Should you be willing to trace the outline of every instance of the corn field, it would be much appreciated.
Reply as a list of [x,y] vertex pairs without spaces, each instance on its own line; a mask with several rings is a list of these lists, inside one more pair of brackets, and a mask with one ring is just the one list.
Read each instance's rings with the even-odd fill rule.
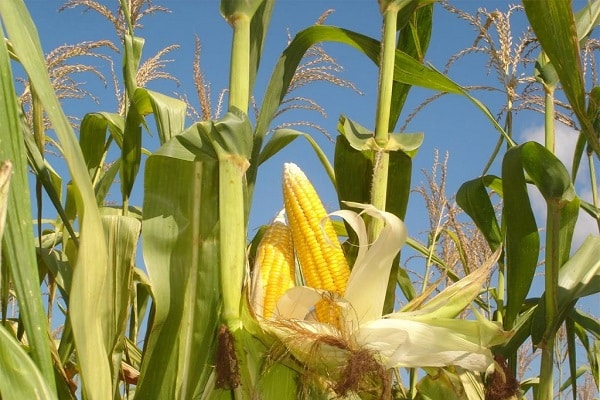
[[[276,0],[220,0],[220,9],[205,7],[232,30],[227,86],[215,98],[201,65],[201,40],[196,38],[192,73],[195,87],[181,94],[160,93],[147,87],[154,80],[180,81],[168,69],[178,45],[170,45],[149,56],[143,52],[153,37],[142,37],[142,18],[160,18],[169,8],[146,0],[66,0],[60,9],[89,11],[105,19],[120,40],[83,41],[45,53],[25,0],[0,1],[0,90],[0,399],[387,399],[434,400],[597,399],[600,385],[600,313],[587,311],[581,304],[600,304],[600,203],[595,169],[600,157],[600,86],[595,56],[600,49],[594,30],[600,23],[600,1],[526,0],[501,10],[468,13],[452,0],[371,0],[381,17],[380,38],[364,35],[360,26],[329,26],[330,10],[289,39],[272,66],[262,59]],[[497,139],[487,162],[453,193],[447,193],[448,160],[435,153],[432,171],[424,171],[425,183],[416,185],[413,166],[428,133],[407,133],[407,126],[439,99],[448,95],[466,102]],[[343,64],[325,51],[331,42],[354,50],[354,59],[369,60],[377,72],[373,127],[362,126],[349,115],[340,115],[335,135],[319,124],[327,106],[305,96],[316,81],[358,97],[362,89],[341,74]],[[278,166],[283,202],[257,230],[249,226],[250,213],[263,206],[266,194],[256,188],[265,166],[304,140],[335,195],[334,206],[324,199],[302,163],[285,162]],[[426,55],[440,11],[474,28],[474,44],[451,57],[444,67],[428,64]],[[98,99],[74,77],[84,72],[114,90],[115,109],[67,116],[64,104]],[[485,55],[489,82],[469,86],[456,83],[449,75],[471,54]],[[513,123],[525,109],[543,116],[544,140],[518,142]],[[409,198],[422,199],[428,215],[421,228],[427,240],[419,240],[403,223],[410,211]],[[558,158],[557,124],[573,128],[578,136],[569,166]],[[580,212],[591,216],[597,231],[575,246],[573,238]],[[412,109],[406,109],[414,90],[426,89],[431,96]],[[520,13],[530,27],[519,36],[511,29],[511,18]],[[482,99],[487,92],[502,96],[502,107],[493,111]],[[545,219],[535,218],[534,193],[543,197]],[[575,182],[584,179],[591,188],[591,199],[578,192]],[[255,93],[258,76],[267,76],[265,93]],[[289,115],[300,108],[311,118],[296,122]],[[82,60],[97,60],[109,66],[109,74]],[[456,140],[469,141],[474,131]]]

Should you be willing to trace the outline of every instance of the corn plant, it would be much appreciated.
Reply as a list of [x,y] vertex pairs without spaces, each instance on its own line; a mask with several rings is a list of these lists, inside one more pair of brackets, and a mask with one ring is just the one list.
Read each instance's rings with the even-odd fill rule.
[[[165,9],[142,0],[120,1],[117,14],[94,0],[69,0],[63,8],[85,6],[105,16],[117,29],[123,51],[123,87],[117,112],[86,113],[76,134],[63,112],[50,79],[35,28],[22,0],[0,3],[0,15],[5,39],[0,46],[1,95],[0,100],[0,210],[2,327],[0,331],[0,396],[7,399],[38,398],[48,399],[331,398],[509,398],[518,394],[519,385],[510,376],[517,350],[528,336],[543,349],[536,398],[553,398],[553,340],[564,320],[570,344],[577,334],[587,350],[590,365],[597,365],[597,357],[585,331],[598,335],[597,322],[572,307],[579,297],[598,292],[598,237],[592,237],[571,257],[569,253],[574,221],[580,206],[598,217],[598,204],[583,204],[573,189],[572,178],[548,148],[530,142],[519,145],[482,102],[443,73],[423,63],[433,24],[434,0],[379,0],[383,36],[378,40],[347,29],[316,23],[291,39],[275,65],[255,119],[250,116],[254,87],[274,0],[221,0],[221,15],[233,30],[227,109],[223,115],[211,112],[199,67],[194,71],[204,118],[186,127],[187,102],[143,87],[153,77],[176,79],[162,70],[161,58],[171,47],[142,63],[144,39],[138,36],[139,18]],[[410,90],[416,86],[462,96],[483,112],[508,148],[504,156],[501,178],[486,176],[463,184],[457,200],[478,226],[490,246],[489,256],[461,278],[446,267],[450,284],[434,296],[437,284],[425,284],[417,291],[400,261],[400,250],[406,242],[443,268],[446,264],[434,251],[409,238],[402,220],[407,211],[413,160],[423,140],[423,133],[393,133]],[[302,60],[322,42],[337,42],[354,48],[377,64],[379,76],[373,131],[341,115],[332,163],[311,136],[288,125],[273,127],[273,121],[289,104],[286,96],[302,82]],[[542,48],[536,72],[551,105],[554,88],[559,80],[582,129],[577,160],[587,148],[590,157],[599,155],[597,89],[586,106],[577,45],[597,23],[600,1],[592,2],[576,16],[564,1],[552,0],[547,5],[525,0],[525,9]],[[299,137],[309,140],[337,192],[342,222],[330,220],[314,188],[299,166],[287,163],[283,169],[284,209],[273,223],[251,240],[247,227],[261,165]],[[525,186],[529,181],[538,187],[548,202],[545,294],[533,305],[527,296],[540,245]],[[30,166],[59,215],[52,227],[34,236],[27,171]],[[44,156],[44,133],[51,126],[71,178],[63,201],[61,179]],[[49,309],[43,308],[41,288],[58,288],[64,302],[62,333],[50,339]],[[13,62],[22,65],[31,92],[31,118],[23,113],[14,88]],[[494,300],[497,313],[479,296],[497,263],[500,267]],[[139,176],[142,154],[147,154],[142,207],[131,204],[133,186]],[[144,148],[143,131],[153,116],[160,145],[154,152]],[[502,220],[499,224],[486,190],[488,186],[503,196]],[[108,207],[104,199],[118,176],[121,204]],[[7,319],[8,297],[17,299],[19,318]],[[136,267],[136,250],[141,237],[144,266]],[[400,310],[393,307],[400,292],[408,300]],[[115,143],[116,161],[106,162]],[[572,386],[577,372],[570,368]]]

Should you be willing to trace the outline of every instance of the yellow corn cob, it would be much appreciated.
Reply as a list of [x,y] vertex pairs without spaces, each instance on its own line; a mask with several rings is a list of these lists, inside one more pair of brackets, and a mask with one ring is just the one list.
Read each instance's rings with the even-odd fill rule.
[[[329,291],[340,295],[344,294],[350,273],[349,268],[331,221],[328,217],[324,207],[311,183],[297,165],[288,162],[284,165],[283,182],[283,194],[286,212],[292,233],[294,246],[306,284],[314,288]],[[325,299],[316,305],[317,318],[322,322],[337,324],[337,308]]]
[[266,318],[272,317],[276,304],[278,300],[284,292],[295,285],[295,264],[291,232],[289,227],[285,223],[282,212],[276,219],[267,229],[261,241],[257,250],[256,261],[256,266],[257,270],[260,275],[260,283],[261,287],[257,290],[262,290],[263,296],[263,304],[262,315]]

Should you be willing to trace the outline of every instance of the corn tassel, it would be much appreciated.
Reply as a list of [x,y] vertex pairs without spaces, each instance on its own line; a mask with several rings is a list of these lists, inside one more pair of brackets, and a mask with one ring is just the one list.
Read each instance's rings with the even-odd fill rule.
[[260,290],[262,295],[262,305],[260,305],[263,317],[268,318],[272,317],[277,301],[285,291],[295,286],[295,262],[291,232],[289,226],[284,222],[283,211],[267,229],[258,247],[255,267],[258,274],[260,287],[255,289]]
[[[286,212],[292,233],[294,246],[306,284],[314,288],[331,292],[340,295],[344,294],[350,273],[349,268],[331,221],[328,217],[324,207],[311,183],[297,165],[290,163],[284,164],[283,185],[284,199]],[[333,306],[331,302],[325,299],[317,304],[316,309],[317,318],[322,322],[327,322],[337,325],[338,315],[337,307]]]

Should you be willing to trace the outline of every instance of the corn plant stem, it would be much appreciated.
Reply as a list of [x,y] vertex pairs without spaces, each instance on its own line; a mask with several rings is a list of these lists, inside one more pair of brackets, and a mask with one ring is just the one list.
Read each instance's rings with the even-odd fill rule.
[[221,292],[223,300],[222,318],[233,337],[235,357],[237,361],[242,385],[233,389],[234,400],[249,399],[252,381],[247,369],[246,352],[244,348],[244,334],[240,314],[240,308],[245,262],[246,231],[245,216],[244,181],[248,163],[246,159],[238,155],[226,153],[220,149],[219,156],[219,212],[220,238],[219,242],[220,250],[220,274]]
[[235,107],[246,113],[248,112],[249,98],[250,60],[250,26],[251,18],[244,14],[238,14],[235,18],[230,21],[233,28],[229,90],[229,108]]
[[[590,180],[592,196],[592,204],[597,208],[600,206],[599,202],[597,182],[597,178],[596,174],[594,161],[593,157],[593,153],[590,152],[588,155],[588,163],[590,174]],[[596,219],[598,227],[599,232],[600,230],[600,219]]]
[[549,86],[545,86],[545,128],[545,146],[550,152],[555,153],[555,143],[554,120],[555,113],[554,106],[554,88]]
[[497,319],[496,319],[499,323],[503,324],[503,318],[505,299],[505,287],[506,273],[505,266],[503,262],[499,262],[499,266],[497,284],[497,298],[496,302],[497,306]]
[[417,387],[418,380],[417,369],[413,368],[409,368],[409,383],[410,387],[409,392],[409,399],[412,399],[411,400],[416,398],[418,392]]
[[[383,30],[379,69],[378,92],[375,127],[375,141],[380,150],[376,153],[371,191],[371,203],[380,210],[385,210],[386,206],[387,186],[389,167],[389,154],[384,149],[387,145],[389,138],[389,121],[392,93],[396,43],[396,31],[398,7],[391,5],[383,13]],[[371,241],[375,239],[383,228],[383,221],[372,217],[368,224],[368,234]]]
[[245,248],[246,244],[244,202],[243,186],[244,182],[245,166],[239,156],[231,154],[223,154],[219,159],[219,212],[220,228],[221,286],[223,301],[222,317],[229,328],[233,333],[240,328],[241,324],[239,311],[245,262]]
[[[234,339],[234,351],[240,368],[242,387],[238,387],[233,390],[233,395],[236,400],[247,398],[250,388],[245,386],[249,385],[251,381],[248,374],[243,340],[242,323],[240,317],[240,306],[245,263],[246,232],[245,219],[245,202],[244,195],[245,175],[248,165],[247,159],[220,150],[219,155],[219,194],[221,277],[221,291],[223,298],[222,317]],[[247,114],[249,102],[250,56],[250,26],[251,16],[241,13],[228,20],[233,29],[230,69],[229,94],[229,109],[236,108]]]
[[120,0],[120,4],[123,11],[123,14],[127,23],[128,30],[129,35],[133,36],[133,26],[131,20],[130,14],[131,4],[126,0]]
[[[505,297],[506,271],[504,262],[500,259],[498,263],[499,269],[497,283],[497,297],[496,301],[497,309],[497,321],[503,324],[503,320],[505,301]],[[512,137],[513,133],[513,100],[511,95],[507,95],[507,105],[506,103],[507,110],[504,129],[508,136],[508,137]],[[516,367],[516,357],[510,357],[509,363],[513,363],[512,368]],[[496,146],[498,150],[504,138],[501,136],[499,141]],[[486,169],[491,166],[490,162],[486,167]],[[509,142],[506,146],[510,147]]]
[[550,337],[542,349],[539,382],[538,389],[536,393],[535,400],[551,400],[554,398],[553,385],[554,352],[554,337]]
[[[36,144],[40,152],[42,158],[44,158],[44,154],[45,136],[42,105],[36,93],[35,88],[31,85],[33,132]],[[42,179],[36,178],[36,188],[35,186],[37,208],[38,238],[40,250],[42,246],[42,222],[41,224],[43,210],[42,197]]]
[[542,356],[540,368],[540,380],[537,400],[553,400],[554,337],[555,333],[553,328],[554,322],[558,313],[558,306],[556,301],[558,289],[558,276],[560,255],[559,254],[560,248],[559,244],[560,238],[559,232],[560,226],[560,212],[557,207],[550,203],[548,204],[547,221],[545,275],[545,310],[546,330],[543,335],[542,352]]

